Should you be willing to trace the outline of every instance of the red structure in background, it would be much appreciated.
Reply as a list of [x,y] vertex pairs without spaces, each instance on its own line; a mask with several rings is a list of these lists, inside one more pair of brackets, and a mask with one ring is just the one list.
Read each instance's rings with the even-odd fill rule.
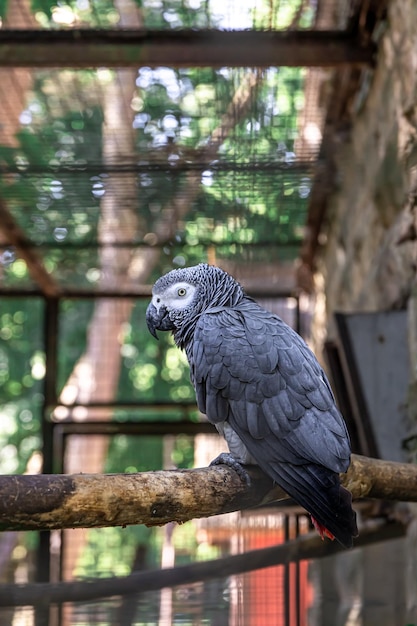
[[[255,571],[242,576],[242,606],[241,615],[243,619],[238,621],[243,625],[258,626],[308,626],[308,610],[313,602],[313,588],[308,579],[308,561],[299,562]],[[308,529],[305,523],[299,530],[295,516],[291,516],[283,523],[282,527],[268,528],[243,528],[245,551],[264,548],[285,542],[287,533],[289,540]]]

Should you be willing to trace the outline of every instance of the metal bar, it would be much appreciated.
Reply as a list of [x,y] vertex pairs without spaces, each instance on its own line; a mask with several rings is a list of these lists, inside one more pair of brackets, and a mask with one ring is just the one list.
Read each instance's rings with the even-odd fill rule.
[[[90,299],[111,298],[142,299],[148,300],[152,292],[152,286],[144,285],[138,285],[134,291],[106,291],[98,290],[90,292],[80,289],[63,289],[59,299]],[[295,297],[294,291],[288,289],[280,291],[279,288],[273,287],[269,290],[261,286],[258,288],[252,287],[244,290],[248,295],[258,299],[265,298],[284,298]],[[42,292],[29,288],[28,290],[16,289],[6,288],[0,288],[0,293],[2,297],[22,298],[42,296]]]
[[[95,162],[91,161],[82,165],[60,165],[53,169],[35,163],[29,164],[22,169],[22,166],[9,166],[2,168],[2,175],[8,175],[19,174],[20,177],[48,175],[53,171],[54,176],[63,175],[85,174],[89,173],[99,175],[104,173],[126,175],[138,173],[160,172],[170,174],[174,174],[192,171],[203,171],[208,170],[214,173],[230,172],[271,173],[293,174],[308,173],[312,172],[316,166],[317,160],[315,159],[286,162],[284,161],[259,160],[246,163],[241,163],[234,161],[225,161],[209,159],[201,162],[201,155],[195,151],[195,161],[180,161],[156,160],[149,151],[145,158],[141,157],[139,162],[109,163]],[[194,157],[193,150],[186,154],[188,158]]]
[[[58,404],[56,378],[58,370],[58,354],[59,320],[59,304],[60,300],[57,298],[46,298],[45,303],[44,334],[45,358],[45,368],[48,374],[44,380],[44,408],[46,412],[49,406]],[[44,458],[45,472],[50,474],[51,468],[48,464],[49,461],[45,454],[52,450],[52,439],[45,444],[45,438],[52,435],[49,431],[44,434],[44,446],[47,445],[43,452]],[[44,419],[46,429],[50,429],[50,423]]]
[[[295,626],[302,626],[301,611],[301,592],[300,569],[300,563],[298,560],[295,564]],[[299,515],[295,515],[295,535],[294,539],[298,539],[301,535],[300,534],[300,523]]]
[[110,408],[115,409],[134,408],[142,410],[150,409],[165,410],[184,410],[182,411],[194,410],[197,408],[195,402],[184,402],[162,401],[158,400],[154,402],[145,402],[138,400],[134,400],[120,401],[116,400],[107,402],[94,401],[86,403],[80,402],[75,402],[71,404],[67,404],[57,401],[48,406],[49,410],[54,410],[57,406],[66,408],[70,410],[80,407],[92,409],[97,408]]
[[[44,398],[41,429],[42,435],[43,473],[50,474],[53,470],[53,427],[50,421],[46,419],[47,406],[57,401],[56,394],[57,350],[59,302],[56,298],[46,298],[44,308],[44,340],[45,362],[47,374],[44,380]],[[51,561],[50,546],[50,531],[40,531],[39,536],[39,544],[37,552],[37,582],[49,582]],[[48,622],[49,616],[49,607],[37,607],[35,614],[35,626],[42,626]]]
[[[95,249],[123,249],[127,248],[136,249],[138,248],[143,249],[161,249],[169,245],[174,249],[183,248],[188,242],[179,242],[171,240],[161,241],[151,244],[138,240],[107,242],[102,242],[95,240],[86,242],[84,241],[71,241],[35,243],[29,240],[25,244],[26,249],[46,250],[51,249],[78,250]],[[215,246],[217,250],[224,247],[237,246],[241,246],[246,249],[269,248],[287,248],[291,247],[300,248],[303,242],[302,238],[283,241],[262,240],[248,243],[237,240],[231,240],[220,242],[204,239],[198,240],[198,244],[205,247]],[[11,247],[6,244],[0,245],[0,249],[6,249]]]
[[295,328],[294,328],[298,334],[302,335],[301,320],[301,319],[300,298],[298,294],[295,297],[296,301],[295,320]]
[[[291,626],[290,621],[291,614],[290,611],[290,595],[291,591],[290,586],[290,563],[288,562],[284,564],[284,596],[285,600],[284,619],[285,626]],[[290,540],[290,526],[289,515],[287,514],[284,518],[284,537],[285,539],[284,544],[288,544]]]
[[[321,541],[319,537],[307,535],[288,543],[201,563],[189,564],[172,568],[133,573],[129,576],[65,582],[48,587],[36,584],[2,584],[0,591],[0,606],[31,606],[43,603],[58,604],[65,602],[102,602],[104,598],[135,593],[139,590],[146,593],[163,588],[195,583],[200,581],[235,575],[299,560],[307,560],[328,557],[343,551],[343,547],[335,542]],[[365,523],[361,529],[361,534],[354,543],[357,548],[406,536],[407,526],[397,521],[391,522],[379,519]]]
[[[193,435],[202,434],[215,434],[217,432],[212,424],[208,422],[194,422],[182,420],[183,421],[162,421],[154,422],[150,421],[134,422],[107,422],[103,421],[81,422],[73,422],[52,423],[55,439],[57,442],[59,437],[65,437],[73,435],[80,435],[84,436],[97,435],[113,436],[119,434],[149,436],[178,435],[181,434]],[[65,446],[61,450],[65,450]]]
[[[81,289],[64,289],[61,294],[57,299],[98,299],[102,298],[137,299],[149,299],[151,295],[152,286],[140,286],[135,287],[135,291],[104,291],[100,290],[94,291],[88,291]],[[4,297],[17,298],[40,297],[44,295],[40,290],[30,287],[26,290],[21,288],[0,287],[0,294]]]
[[79,407],[90,409],[135,409],[143,411],[150,409],[154,409],[160,411],[174,410],[189,411],[193,411],[197,409],[196,402],[174,402],[170,400],[163,402],[159,400],[155,402],[143,402],[140,400],[113,400],[108,402],[75,402],[72,404],[66,404],[63,402],[55,402],[48,407],[49,411],[53,411],[56,407],[63,407],[70,411]]
[[352,65],[359,66],[373,64],[376,46],[371,42],[362,43],[354,33],[337,31],[224,31],[210,29],[206,30],[97,30],[76,29],[70,30],[0,30],[0,67],[75,67],[79,68],[102,67],[130,67],[167,65],[173,67],[258,67],[281,66],[328,67]]

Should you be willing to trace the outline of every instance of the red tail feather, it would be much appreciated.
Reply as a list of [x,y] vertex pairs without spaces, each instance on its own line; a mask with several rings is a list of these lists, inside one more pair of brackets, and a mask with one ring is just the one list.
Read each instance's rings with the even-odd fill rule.
[[323,541],[325,536],[333,541],[335,538],[333,534],[329,531],[312,516],[310,516],[313,524],[315,528],[320,535],[320,536]]

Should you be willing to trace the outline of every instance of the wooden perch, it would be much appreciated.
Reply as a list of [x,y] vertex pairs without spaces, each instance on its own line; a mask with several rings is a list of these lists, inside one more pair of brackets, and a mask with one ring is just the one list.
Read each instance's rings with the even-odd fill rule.
[[[135,524],[144,524],[149,526],[162,525],[170,521],[183,522],[191,519],[211,516],[251,507],[286,498],[286,494],[256,467],[248,467],[252,482],[248,488],[231,468],[223,465],[200,469],[159,471],[135,474],[75,475],[48,475],[0,476],[0,530],[45,530],[84,527],[124,526]],[[344,485],[351,491],[354,498],[368,497],[388,500],[417,501],[417,466],[383,461],[354,455],[348,473],[341,477]]]
[[224,465],[202,469],[157,471],[134,474],[102,474],[0,476],[0,530],[37,530],[118,526],[141,524],[149,526],[164,525],[170,521],[183,522],[194,518],[211,516],[254,506],[273,499],[287,497],[281,489],[273,487],[272,481],[256,468],[250,470],[252,484],[249,489],[233,470]]
[[410,502],[417,502],[417,465],[404,463],[385,461],[358,455],[352,455],[351,464],[347,473],[341,475],[341,482],[351,492],[354,499],[365,498]]

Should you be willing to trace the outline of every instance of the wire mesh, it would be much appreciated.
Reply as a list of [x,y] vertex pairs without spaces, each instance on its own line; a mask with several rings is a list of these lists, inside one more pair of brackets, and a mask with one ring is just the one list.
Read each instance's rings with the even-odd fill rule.
[[[3,165],[0,190],[7,211],[27,240],[21,246],[35,247],[56,283],[65,288],[102,289],[127,289],[149,277],[143,266],[154,266],[157,254],[160,258],[156,275],[165,267],[205,261],[234,259],[235,263],[290,262],[297,256],[304,233],[305,216],[313,177],[321,122],[314,109],[309,117],[303,99],[304,71],[297,68],[270,69],[264,72],[237,70],[182,70],[141,68],[139,72],[79,71],[49,71],[36,74],[33,95],[21,114],[14,145],[0,147],[0,159]],[[34,287],[29,275],[17,261],[15,248],[4,241],[0,257],[5,286]],[[122,108],[118,113],[111,108],[115,98]],[[128,97],[124,96],[128,79]]]

